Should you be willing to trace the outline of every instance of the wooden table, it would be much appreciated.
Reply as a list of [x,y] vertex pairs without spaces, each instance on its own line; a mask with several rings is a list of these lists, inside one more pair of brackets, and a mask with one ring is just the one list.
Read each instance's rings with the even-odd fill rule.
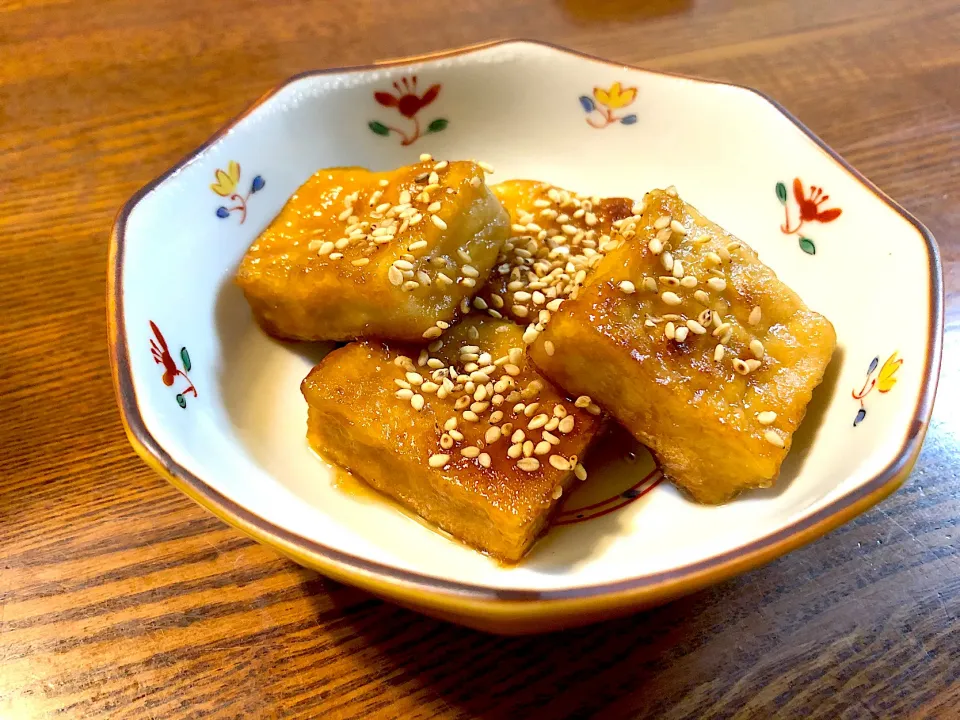
[[[467,0],[412,3],[172,0],[166,2],[11,0],[0,5],[0,598],[0,718],[63,717],[158,718],[202,717],[658,717],[960,718],[960,414],[960,65],[960,4],[955,0],[637,0]],[[303,69],[357,64],[509,36],[540,38],[629,63],[752,85],[775,97],[930,228],[941,243],[948,296],[944,368],[934,419],[914,475],[899,493],[845,528],[760,570],[643,615],[552,636],[511,639],[487,636],[412,614],[300,568],[233,531],[176,492],[142,463],[126,443],[114,400],[106,352],[105,287],[109,228],[120,204],[274,84]]]

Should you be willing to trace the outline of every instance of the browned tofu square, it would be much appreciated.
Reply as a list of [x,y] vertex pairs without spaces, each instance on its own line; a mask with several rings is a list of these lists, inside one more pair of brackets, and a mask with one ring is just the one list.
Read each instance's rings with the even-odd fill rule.
[[373,172],[360,168],[338,168],[319,171],[298,189],[275,219],[246,252],[236,276],[259,323],[272,335],[293,340],[346,340],[368,337],[413,341],[432,336],[455,319],[460,303],[469,302],[485,281],[509,232],[508,216],[483,182],[483,170],[472,162],[435,162],[429,160],[388,172]]
[[308,441],[321,456],[349,470],[386,495],[467,544],[504,561],[515,562],[525,554],[546,526],[564,491],[586,475],[580,461],[602,423],[598,406],[579,407],[526,363],[521,329],[511,322],[471,316],[425,348],[368,341],[349,344],[330,353],[304,380],[301,388],[308,404]]
[[571,393],[588,395],[654,452],[665,474],[699,502],[723,503],[744,489],[772,485],[816,386],[820,383],[835,347],[835,330],[828,320],[812,310],[744,245],[671,192],[655,191],[645,197],[643,214],[621,223],[621,246],[609,251],[575,299],[565,301],[530,347],[532,358],[547,377]]
[[494,271],[482,292],[474,301],[476,307],[489,310],[494,316],[506,317],[524,325],[547,317],[589,274],[602,257],[603,250],[611,238],[614,223],[630,216],[633,201],[626,198],[605,198],[582,196],[544,182],[528,180],[511,180],[490,187],[511,218],[511,236],[503,246]]

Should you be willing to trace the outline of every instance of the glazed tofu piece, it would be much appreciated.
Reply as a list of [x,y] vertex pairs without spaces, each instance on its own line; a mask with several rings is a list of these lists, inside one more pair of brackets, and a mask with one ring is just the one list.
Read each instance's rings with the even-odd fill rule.
[[474,301],[475,307],[524,325],[546,319],[577,286],[581,285],[601,258],[616,222],[631,216],[633,201],[625,198],[605,198],[581,196],[543,182],[527,180],[511,180],[490,187],[511,218],[511,236],[502,249],[493,274],[484,290]]
[[509,232],[509,218],[485,184],[483,170],[474,163],[429,160],[388,172],[373,172],[359,168],[322,169],[303,184],[245,254],[236,277],[259,323],[272,335],[285,339],[346,341],[363,337],[415,341],[436,336],[454,320],[461,303],[468,304],[487,278]]
[[649,192],[642,215],[628,220],[621,225],[626,241],[607,255],[575,299],[567,300],[529,347],[532,358],[548,378],[572,393],[586,395],[617,419],[655,454],[665,474],[700,503],[721,503],[745,489],[772,485],[816,386],[820,383],[835,347],[835,330],[827,319],[811,310],[760,261],[755,252],[671,192]]
[[349,344],[329,354],[303,381],[301,388],[308,404],[308,440],[321,456],[349,470],[386,495],[462,541],[501,560],[514,563],[525,554],[546,526],[564,491],[587,475],[580,461],[602,422],[598,406],[570,400],[527,364],[519,326],[506,321],[474,316],[457,325],[426,348],[369,341]]

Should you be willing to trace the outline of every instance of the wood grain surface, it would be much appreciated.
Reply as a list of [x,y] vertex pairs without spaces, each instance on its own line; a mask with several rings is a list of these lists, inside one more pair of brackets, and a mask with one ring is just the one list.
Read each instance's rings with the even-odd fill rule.
[[[960,301],[960,4],[955,0],[554,0],[425,0],[421,2],[198,0],[0,0],[0,579],[0,718],[465,718],[960,717]],[[773,96],[928,226],[940,241],[948,296],[944,368],[931,429],[914,475],[896,496],[818,542],[751,573],[642,615],[552,636],[511,639],[484,635],[421,617],[304,570],[231,530],[170,487],[135,456],[125,439],[115,404],[106,351],[105,290],[108,235],[116,210],[136,189],[166,169],[269,88],[295,72],[427,52],[507,36],[540,38],[620,61],[755,86]]]

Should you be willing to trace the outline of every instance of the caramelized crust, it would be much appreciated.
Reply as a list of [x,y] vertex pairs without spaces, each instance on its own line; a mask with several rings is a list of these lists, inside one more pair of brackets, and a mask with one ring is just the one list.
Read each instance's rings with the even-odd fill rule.
[[833,352],[836,338],[831,322],[814,312],[743,244],[673,194],[656,190],[646,196],[644,213],[621,224],[625,239],[605,257],[575,299],[566,301],[529,348],[533,359],[546,376],[570,392],[588,395],[654,451],[665,474],[699,502],[723,503],[744,489],[771,486]]
[[352,343],[329,354],[303,381],[301,388],[309,406],[308,441],[322,456],[348,469],[379,490],[467,544],[507,562],[519,561],[544,529],[563,492],[586,473],[579,463],[602,423],[596,406],[580,408],[526,364],[520,328],[510,322],[473,317],[456,326],[427,349],[376,342]]
[[452,323],[461,302],[471,299],[485,281],[510,230],[507,215],[483,182],[483,171],[472,162],[435,163],[431,160],[380,174],[356,167],[321,170],[302,185],[260,237],[252,244],[241,263],[237,278],[259,322],[271,335],[296,340],[348,340],[367,336],[414,341],[438,332],[437,323]]

